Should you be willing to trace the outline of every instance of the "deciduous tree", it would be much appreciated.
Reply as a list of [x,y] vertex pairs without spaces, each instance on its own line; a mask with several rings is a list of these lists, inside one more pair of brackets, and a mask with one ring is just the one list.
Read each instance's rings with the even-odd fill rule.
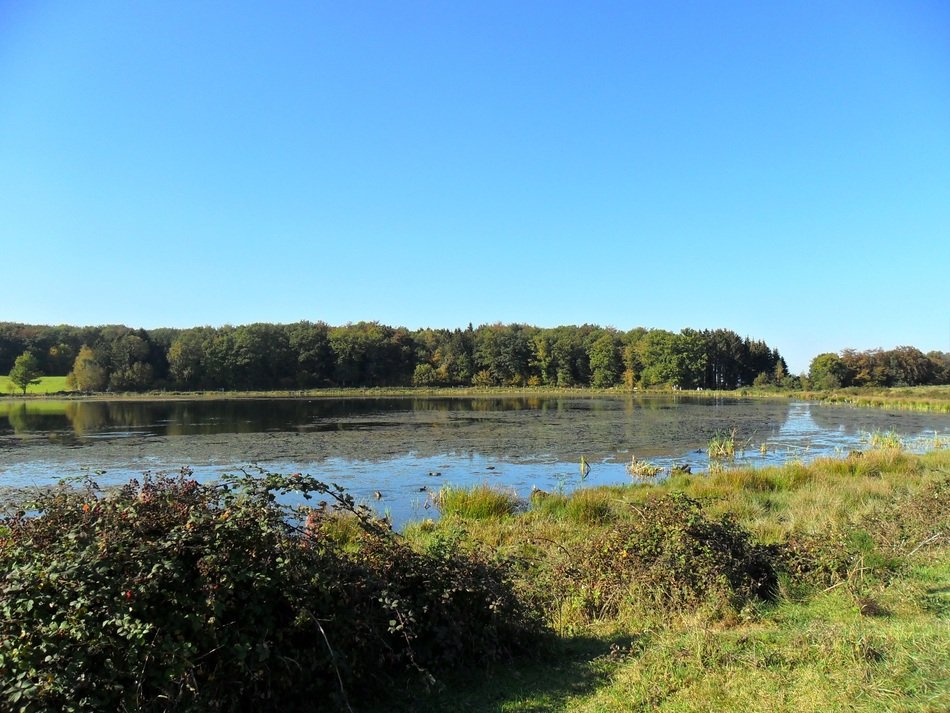
[[619,347],[619,340],[615,334],[607,332],[593,342],[589,350],[589,360],[592,373],[591,385],[598,388],[604,388],[613,386],[619,383],[622,373],[622,362]]
[[72,370],[67,378],[67,383],[73,388],[83,391],[102,391],[108,383],[108,371],[101,363],[94,351],[88,345],[83,345],[76,357]]
[[22,393],[25,394],[28,386],[38,384],[43,374],[40,368],[39,362],[31,352],[25,352],[17,357],[9,374],[9,379],[13,384],[22,389]]

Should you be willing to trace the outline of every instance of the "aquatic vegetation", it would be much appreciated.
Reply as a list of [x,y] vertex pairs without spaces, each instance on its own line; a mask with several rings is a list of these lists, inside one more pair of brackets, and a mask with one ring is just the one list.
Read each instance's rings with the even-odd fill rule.
[[889,431],[883,432],[879,431],[875,431],[865,435],[862,440],[867,443],[870,448],[882,450],[902,450],[906,447],[903,440],[895,431]]
[[737,449],[736,429],[732,429],[730,433],[719,432],[709,441],[707,450],[710,459],[734,459]]
[[651,478],[657,476],[663,471],[662,467],[645,460],[639,460],[631,453],[631,461],[625,465],[626,472],[635,478]]

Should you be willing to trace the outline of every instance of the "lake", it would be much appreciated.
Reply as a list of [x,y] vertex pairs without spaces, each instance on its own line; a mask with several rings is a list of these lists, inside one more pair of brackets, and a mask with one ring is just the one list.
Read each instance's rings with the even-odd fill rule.
[[[510,488],[525,497],[534,488],[569,491],[579,486],[632,482],[624,467],[633,454],[661,466],[689,465],[695,473],[709,468],[706,446],[714,435],[733,432],[743,447],[738,462],[759,465],[838,454],[865,447],[868,432],[896,431],[912,449],[924,450],[937,439],[950,439],[950,415],[842,407],[781,400],[619,396],[590,397],[351,398],[121,401],[0,401],[0,488],[29,488],[95,470],[100,486],[124,482],[145,472],[175,472],[187,465],[201,481],[251,466],[282,473],[304,472],[345,487],[357,498],[390,515],[397,527],[408,520],[434,516],[429,497],[444,485],[490,484]],[[582,455],[591,465],[589,476],[582,480],[579,464]]]

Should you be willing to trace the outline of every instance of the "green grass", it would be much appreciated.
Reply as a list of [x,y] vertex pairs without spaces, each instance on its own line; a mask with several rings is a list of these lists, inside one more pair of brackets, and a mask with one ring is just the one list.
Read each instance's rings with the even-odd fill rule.
[[802,398],[820,401],[824,403],[856,406],[945,413],[950,413],[950,385],[935,386],[880,388],[870,387],[853,387],[828,391],[810,392],[800,392]]
[[[444,397],[559,397],[614,398],[673,397],[686,400],[715,398],[736,399],[753,397],[810,400],[839,405],[950,413],[950,386],[905,387],[897,388],[850,388],[831,391],[805,391],[743,388],[732,391],[672,391],[668,389],[638,389],[634,391],[619,386],[607,388],[579,387],[561,388],[546,386],[507,387],[406,387],[328,388],[300,390],[238,391],[209,390],[197,391],[154,390],[145,392],[101,393],[83,396],[83,398],[114,400],[124,399],[143,400],[186,399],[293,398],[378,398],[401,397],[427,398]],[[66,386],[65,377],[44,377],[41,384],[29,388],[27,393],[37,395],[70,391]],[[0,376],[0,395],[18,393],[6,376]]]
[[[492,671],[490,677],[473,671],[446,681],[446,690],[388,709],[427,712],[451,710],[465,713],[565,711],[591,713],[638,711],[748,711],[752,713],[817,713],[825,711],[880,713],[920,711],[942,712],[950,709],[950,623],[945,612],[950,605],[950,566],[944,563],[915,567],[899,580],[871,587],[860,597],[842,588],[818,594],[805,601],[785,601],[727,626],[697,619],[641,628],[602,627],[564,639],[548,659]],[[859,600],[875,599],[883,614],[862,614]]]
[[519,501],[515,494],[485,485],[481,485],[471,488],[460,488],[449,486],[441,488],[434,500],[436,505],[444,516],[475,520],[495,519],[513,514],[519,506]]
[[566,494],[536,494],[528,511],[500,519],[447,520],[407,531],[407,537],[420,544],[447,531],[460,533],[471,543],[526,564],[525,580],[547,582],[550,562],[576,562],[582,547],[627,522],[636,522],[661,495],[680,491],[699,501],[710,519],[730,514],[760,542],[779,543],[804,533],[826,548],[850,547],[854,557],[844,573],[829,582],[810,582],[782,574],[777,600],[732,609],[717,607],[660,609],[650,602],[629,600],[612,614],[586,617],[564,597],[548,612],[560,641],[544,657],[489,671],[467,670],[444,682],[446,688],[387,703],[387,710],[486,712],[490,711],[603,713],[611,711],[733,711],[806,713],[813,711],[950,711],[950,449],[912,456],[895,444],[850,457],[760,469],[726,469],[707,475],[677,475],[660,484],[592,488]]
[[[27,394],[34,394],[38,395],[51,394],[72,391],[67,386],[66,382],[67,376],[43,376],[38,384],[32,385],[27,388]],[[0,376],[0,394],[4,395],[8,394],[17,395],[21,394],[22,390],[11,382],[8,376]]]

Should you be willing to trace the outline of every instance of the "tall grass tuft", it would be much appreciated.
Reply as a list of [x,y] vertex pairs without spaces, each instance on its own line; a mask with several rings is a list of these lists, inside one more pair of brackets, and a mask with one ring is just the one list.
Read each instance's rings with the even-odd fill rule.
[[467,488],[461,488],[450,486],[443,487],[435,497],[434,502],[443,515],[452,515],[465,519],[477,520],[498,519],[515,513],[520,506],[520,502],[514,493],[494,488],[485,484]]
[[709,441],[708,448],[708,454],[710,458],[715,460],[732,459],[735,457],[737,444],[736,439],[737,430],[735,429],[728,433],[718,433]]
[[905,446],[903,439],[896,432],[892,431],[880,432],[882,431],[875,431],[867,434],[864,438],[870,448],[880,450],[903,450]]
[[576,490],[569,498],[565,506],[565,514],[571,521],[582,524],[596,524],[608,522],[614,518],[610,504],[611,496],[607,492],[597,489]]

